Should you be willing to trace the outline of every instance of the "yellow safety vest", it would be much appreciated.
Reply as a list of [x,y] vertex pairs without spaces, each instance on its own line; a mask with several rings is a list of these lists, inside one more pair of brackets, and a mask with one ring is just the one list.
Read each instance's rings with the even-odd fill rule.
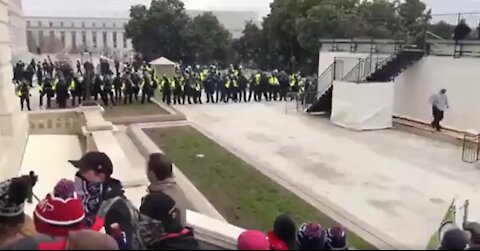
[[291,75],[290,78],[290,86],[292,87],[296,85],[296,79],[295,75]]
[[69,87],[71,90],[74,89],[75,89],[75,84],[74,80],[72,80]]
[[261,74],[256,74],[255,77],[255,84],[258,85],[260,84],[261,76]]
[[230,84],[231,84],[230,80],[227,80],[225,84],[226,89],[227,88],[230,88]]
[[300,92],[303,92],[301,93],[305,92],[305,81],[304,80],[300,80],[299,82]]
[[272,85],[279,85],[278,78],[276,77],[270,77],[269,80],[269,84]]
[[57,85],[59,81],[58,79],[55,79],[53,83],[52,88],[54,90],[56,90],[57,86]]
[[170,81],[170,85],[172,89],[174,89],[176,85],[176,82],[174,78],[173,77]]

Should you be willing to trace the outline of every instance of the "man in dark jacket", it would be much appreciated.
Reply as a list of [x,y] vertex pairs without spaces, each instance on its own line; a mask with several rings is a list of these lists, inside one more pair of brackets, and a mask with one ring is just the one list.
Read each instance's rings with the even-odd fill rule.
[[169,196],[163,193],[156,193],[154,194],[150,194],[142,199],[142,204],[140,207],[140,212],[145,215],[155,220],[162,222],[165,232],[165,233],[159,236],[156,236],[147,242],[146,245],[148,250],[199,250],[199,246],[194,236],[193,230],[188,228],[181,224],[180,213],[176,206],[175,201]]
[[123,187],[120,181],[113,178],[111,176],[113,172],[113,165],[109,157],[104,152],[87,152],[80,160],[70,160],[69,162],[80,170],[76,173],[75,182],[75,190],[78,195],[81,196],[86,214],[86,226],[89,227],[95,222],[97,213],[100,208],[101,203],[105,200],[111,199],[117,197],[124,197]]
[[62,109],[66,108],[66,104],[67,100],[69,97],[69,84],[67,84],[66,79],[62,78],[60,78],[58,83],[55,88],[57,103],[59,107],[60,108]]
[[459,40],[463,40],[471,33],[471,29],[466,23],[465,19],[462,19],[459,24],[455,27],[453,36],[453,40],[457,41]]

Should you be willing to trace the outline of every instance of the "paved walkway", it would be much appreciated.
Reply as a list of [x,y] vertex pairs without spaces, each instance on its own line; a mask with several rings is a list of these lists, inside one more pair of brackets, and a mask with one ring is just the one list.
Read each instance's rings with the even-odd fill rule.
[[175,106],[190,120],[211,136],[237,153],[253,161],[258,168],[273,175],[277,175],[317,200],[329,201],[362,222],[367,222],[374,228],[396,241],[411,248],[425,248],[428,239],[438,226],[448,205],[454,197],[471,199],[471,212],[478,212],[480,208],[480,200],[477,195],[480,188],[480,172],[471,165],[461,162],[461,149],[456,146],[393,130],[362,132],[354,132],[334,126],[327,119],[290,112],[285,114],[285,103],[244,104],[185,106]]
[[141,172],[145,172],[146,164],[147,160],[145,158],[140,152],[129,136],[126,133],[126,131],[127,127],[122,125],[118,125],[116,126],[118,130],[114,134],[120,145],[120,146],[126,154],[128,152],[127,157],[132,165],[133,168],[137,169]]
[[[63,178],[72,179],[74,178],[76,170],[68,161],[78,159],[82,156],[81,146],[78,137],[75,135],[30,135],[27,144],[20,172],[21,175],[27,174],[32,170],[39,176],[39,180],[34,189],[34,193],[42,200],[48,193],[52,192],[56,183]],[[26,210],[28,215],[32,215],[36,201],[33,205],[28,205]]]

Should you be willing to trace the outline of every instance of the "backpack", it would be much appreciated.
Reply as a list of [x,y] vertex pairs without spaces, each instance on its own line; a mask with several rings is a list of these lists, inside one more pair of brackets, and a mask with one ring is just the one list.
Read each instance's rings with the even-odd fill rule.
[[105,201],[101,204],[98,216],[104,219],[105,232],[110,235],[113,235],[114,231],[111,227],[113,223],[117,223],[125,234],[126,245],[129,250],[145,250],[148,246],[149,239],[154,237],[159,236],[165,232],[163,225],[161,223],[141,214],[137,208],[127,199],[120,197],[116,197]]

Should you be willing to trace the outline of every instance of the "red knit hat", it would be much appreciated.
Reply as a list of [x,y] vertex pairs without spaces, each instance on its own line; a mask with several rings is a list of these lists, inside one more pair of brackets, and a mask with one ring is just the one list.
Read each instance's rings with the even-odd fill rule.
[[70,231],[80,230],[84,228],[84,221],[85,215],[83,205],[81,199],[80,200],[75,192],[72,197],[64,199],[60,197],[57,197],[52,194],[48,194],[44,200],[37,205],[34,214],[34,221],[36,229],[39,233],[55,236],[67,236]]

